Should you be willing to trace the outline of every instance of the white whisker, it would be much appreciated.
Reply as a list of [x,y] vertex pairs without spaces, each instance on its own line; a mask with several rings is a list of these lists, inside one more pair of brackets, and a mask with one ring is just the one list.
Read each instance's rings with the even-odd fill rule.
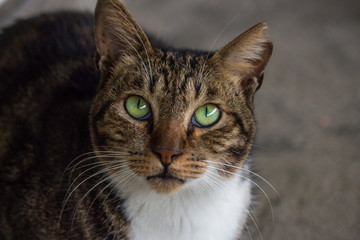
[[[147,57],[149,70],[150,72],[149,78],[148,79],[151,85],[153,82],[152,83],[153,79],[153,75],[150,59],[147,48],[146,47],[143,40],[139,34],[138,30],[137,30],[136,26],[133,26],[133,28],[135,31],[136,37],[137,35],[138,41],[139,39],[145,51]],[[131,25],[132,25],[132,21],[130,21],[126,15],[123,15],[124,19]],[[143,62],[144,62],[142,58],[141,58]]]
[[250,238],[250,240],[252,240],[253,239],[250,231],[248,227],[245,219],[244,220],[244,224],[248,234]]
[[[91,207],[92,207],[98,197],[110,186],[114,184],[113,181],[110,180],[108,184],[99,192],[90,205],[88,210],[86,214],[84,222],[86,222],[86,220],[90,211]],[[117,172],[109,177],[115,178],[119,175],[123,175],[121,174],[126,173],[123,177],[126,178],[129,174],[130,176],[131,172],[129,173],[127,169],[122,169],[122,170]],[[102,206],[104,202],[111,193],[114,190],[110,190],[112,191],[106,196],[104,200],[100,206]],[[115,169],[110,169],[113,170],[117,170]]]
[[264,181],[264,182],[276,192],[279,197],[280,197],[280,195],[273,185],[268,182],[265,178],[258,174],[250,170],[240,167],[235,166],[233,165],[220,162],[217,162],[208,160],[204,160],[204,162],[206,162],[216,164],[232,167],[238,169],[242,171],[245,171],[250,173]]
[[[76,181],[79,177],[79,175],[73,182],[70,186],[68,191],[65,196],[67,196],[66,197],[63,203],[63,208],[61,212],[62,213],[66,204],[70,198],[73,193],[74,193],[76,189],[84,183],[92,178],[101,174],[103,174],[108,170],[106,169],[101,169],[93,174],[82,181],[74,188],[72,189],[72,185],[73,186]],[[69,192],[71,189],[73,190],[69,193]]]
[[[96,166],[93,166],[81,172],[73,181],[74,182],[70,184],[69,188],[71,189],[72,186],[81,176],[90,171],[97,168],[97,167],[106,165],[108,163],[116,164],[116,162],[114,161],[101,161],[93,163]],[[73,172],[74,172],[76,168],[74,168],[71,172],[69,176],[69,182],[72,178]],[[115,158],[111,156],[102,156],[102,158],[108,157],[111,158]]]
[[250,212],[247,212],[248,215],[252,220],[259,234],[261,240],[263,239],[262,236],[262,235],[257,223],[254,218],[251,214]]
[[[119,157],[129,156],[130,154],[110,153],[112,154],[103,155],[99,155],[88,157],[79,162],[71,168],[72,168],[72,172],[77,169],[83,168],[85,166],[89,166],[87,165],[82,165],[82,166],[78,168],[77,166],[84,162],[94,159],[109,158],[113,158],[114,160],[118,160],[121,158]],[[101,162],[112,162],[110,161],[105,161],[101,160]],[[94,163],[89,163],[92,164]],[[68,170],[70,170],[69,168]],[[71,174],[70,175],[71,177]]]
[[[111,28],[106,26],[104,27],[107,27],[109,31],[117,37],[123,39],[135,52],[139,58],[141,62],[141,66],[142,66],[146,74],[148,81],[150,81],[150,77],[149,72],[144,61],[142,57],[135,47],[123,36]],[[119,42],[114,41],[115,44],[121,45],[121,43]]]
[[[79,201],[78,199],[78,201],[73,212],[73,216],[75,216],[81,204],[88,194],[101,184],[104,182],[108,181],[114,176],[110,175],[106,177],[105,178],[98,182],[87,191]],[[118,166],[109,168],[102,169],[107,172],[108,172],[115,170],[123,168],[123,165]],[[74,223],[74,217],[71,226],[72,228],[74,224]],[[77,187],[80,185],[81,185],[80,183]]]
[[[136,176],[132,171],[128,169],[124,169],[126,173],[119,182],[115,184],[115,185],[112,189],[107,195],[104,199],[102,203],[101,202],[100,206],[103,206],[105,202],[112,193],[116,190],[118,190],[120,184],[124,184],[125,185],[132,177]],[[113,178],[117,177],[118,174]]]
[[118,151],[90,151],[92,152],[87,152],[80,155],[72,160],[65,169],[65,172],[70,166],[71,168],[72,163],[73,163],[77,160],[87,155],[94,155],[98,153],[122,153]]
[[222,34],[235,20],[239,15],[238,13],[236,16],[235,16],[224,26],[215,39],[212,44],[209,51],[208,52],[204,62],[202,66],[201,71],[199,75],[197,85],[201,83],[200,82],[202,79],[204,70],[208,59],[213,48],[218,40]]
[[[87,181],[94,177],[98,175],[103,174],[110,169],[101,169],[85,179],[79,183],[76,187],[72,189],[72,187],[76,181],[79,177],[76,178],[70,186],[66,194],[65,195],[65,200],[63,201],[62,208],[60,212],[59,223],[60,224],[61,217],[65,209],[65,207],[70,198],[77,188],[83,184]],[[112,168],[111,170],[113,170]],[[71,193],[70,191],[71,189]],[[123,164],[122,165],[123,167]]]
[[270,199],[267,194],[261,186],[254,181],[240,174],[233,172],[228,171],[223,169],[218,168],[214,166],[209,165],[208,168],[212,168],[222,172],[237,176],[238,176],[244,179],[249,181],[261,190],[264,195],[265,196],[270,207],[272,217],[273,225],[274,223],[274,217],[273,208]]

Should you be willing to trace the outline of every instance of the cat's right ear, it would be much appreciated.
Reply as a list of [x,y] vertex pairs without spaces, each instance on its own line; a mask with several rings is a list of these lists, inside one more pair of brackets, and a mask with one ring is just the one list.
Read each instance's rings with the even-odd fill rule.
[[98,0],[95,11],[95,37],[97,52],[97,57],[96,62],[100,70],[104,70],[118,60],[126,56],[138,59],[144,54],[149,54],[152,50],[149,40],[145,34],[119,0]]

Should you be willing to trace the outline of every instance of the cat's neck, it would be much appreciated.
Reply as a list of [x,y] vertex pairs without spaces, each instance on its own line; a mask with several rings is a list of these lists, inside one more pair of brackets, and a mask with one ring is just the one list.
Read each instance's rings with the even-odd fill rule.
[[250,181],[242,176],[236,176],[221,183],[221,187],[215,188],[210,188],[204,184],[195,184],[184,189],[180,192],[173,195],[159,194],[146,187],[147,184],[139,179],[127,184],[125,209],[128,217],[131,222],[131,240],[162,239],[177,239],[181,240],[198,239],[205,239],[209,240],[214,239],[235,239],[245,222],[250,201]]

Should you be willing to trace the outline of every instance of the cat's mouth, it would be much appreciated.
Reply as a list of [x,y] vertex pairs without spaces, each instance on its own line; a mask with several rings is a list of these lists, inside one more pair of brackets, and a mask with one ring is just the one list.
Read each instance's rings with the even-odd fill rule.
[[156,179],[161,179],[165,181],[170,180],[175,180],[181,182],[179,183],[184,183],[185,181],[185,180],[178,178],[172,175],[167,172],[163,172],[163,173],[156,175],[152,176],[148,176],[147,179],[147,180]]
[[152,176],[148,176],[147,179],[151,188],[157,192],[159,193],[172,194],[180,190],[185,182],[185,180],[176,177],[170,174],[166,171],[161,174],[156,175]]

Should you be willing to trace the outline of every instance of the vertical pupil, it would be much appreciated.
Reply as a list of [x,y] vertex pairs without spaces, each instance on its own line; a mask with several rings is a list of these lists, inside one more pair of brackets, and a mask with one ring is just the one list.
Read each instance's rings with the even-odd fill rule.
[[139,97],[137,104],[137,109],[139,109],[140,103],[140,99]]
[[205,117],[209,116],[208,115],[208,107],[206,105],[205,110]]

